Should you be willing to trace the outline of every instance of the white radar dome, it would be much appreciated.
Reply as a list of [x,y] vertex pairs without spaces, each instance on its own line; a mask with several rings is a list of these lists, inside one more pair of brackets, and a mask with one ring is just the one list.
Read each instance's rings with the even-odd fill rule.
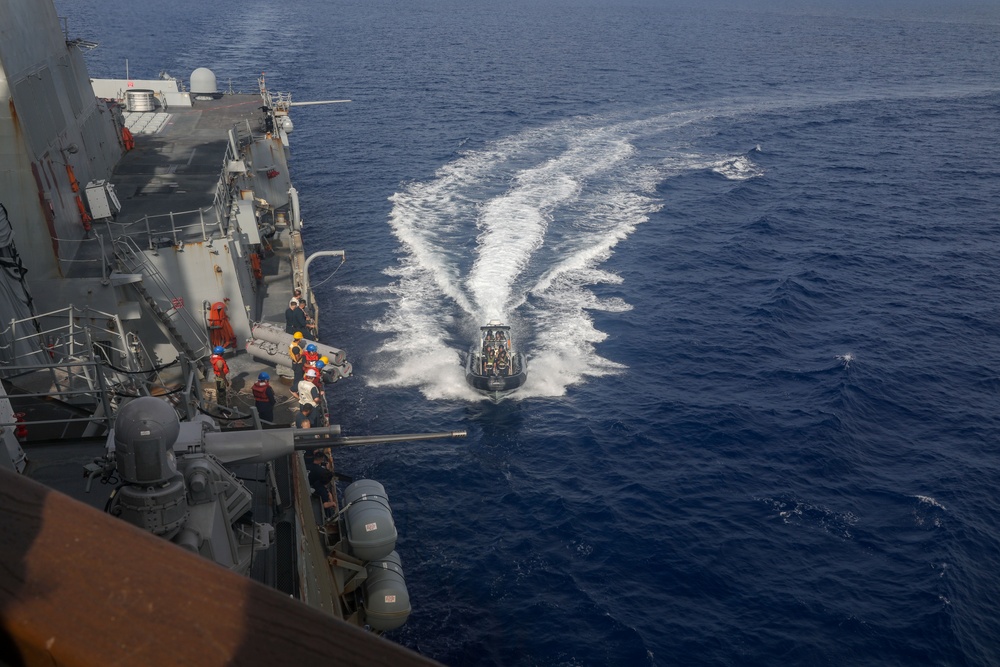
[[195,95],[209,95],[213,96],[218,94],[216,75],[207,68],[201,67],[194,70],[190,76],[190,92]]

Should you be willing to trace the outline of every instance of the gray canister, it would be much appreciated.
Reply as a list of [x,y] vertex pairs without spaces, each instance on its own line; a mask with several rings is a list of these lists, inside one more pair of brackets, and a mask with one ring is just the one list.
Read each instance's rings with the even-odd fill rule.
[[367,579],[364,585],[365,594],[366,624],[375,630],[382,631],[391,630],[403,626],[411,612],[411,606],[399,557],[396,551],[392,551],[383,559],[371,562],[367,566]]
[[345,489],[344,498],[347,508],[345,515],[347,538],[351,553],[361,560],[372,561],[384,558],[395,548],[397,533],[384,487],[379,482],[372,480],[357,480]]

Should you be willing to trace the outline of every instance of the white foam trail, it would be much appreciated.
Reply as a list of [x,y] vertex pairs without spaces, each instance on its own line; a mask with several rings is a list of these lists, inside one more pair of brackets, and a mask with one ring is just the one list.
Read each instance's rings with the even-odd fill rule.
[[704,112],[692,111],[621,123],[591,118],[572,119],[503,139],[485,150],[470,152],[439,169],[431,181],[410,184],[391,197],[390,227],[401,245],[400,264],[385,272],[395,279],[387,289],[389,311],[373,326],[389,336],[378,352],[376,372],[367,379],[376,386],[417,386],[428,398],[481,399],[466,385],[460,360],[483,322],[495,316],[514,326],[515,343],[529,354],[529,380],[513,397],[558,396],[586,378],[621,372],[625,366],[600,357],[595,346],[607,337],[593,325],[592,311],[623,312],[632,308],[623,298],[598,299],[591,288],[599,284],[619,284],[622,278],[602,267],[619,243],[663,205],[656,197],[657,185],[674,174],[707,169],[739,181],[762,173],[744,156],[703,156],[666,151],[663,156],[639,156],[632,139],[670,133],[706,117]]
[[946,510],[946,507],[930,496],[921,495],[917,495],[914,497],[922,503],[937,507],[942,510]]

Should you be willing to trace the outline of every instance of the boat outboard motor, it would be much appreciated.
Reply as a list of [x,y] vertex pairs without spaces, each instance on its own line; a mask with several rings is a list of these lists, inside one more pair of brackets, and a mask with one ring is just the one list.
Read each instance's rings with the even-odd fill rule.
[[174,409],[165,401],[152,397],[141,397],[127,404],[119,412],[114,426],[115,459],[118,472],[125,484],[118,492],[117,505],[119,516],[133,524],[169,540],[182,528],[188,514],[184,477],[177,470],[173,447],[180,430],[179,420]]

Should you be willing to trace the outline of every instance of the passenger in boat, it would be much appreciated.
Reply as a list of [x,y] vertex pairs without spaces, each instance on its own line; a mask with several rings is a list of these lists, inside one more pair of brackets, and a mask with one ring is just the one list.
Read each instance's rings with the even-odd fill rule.
[[496,349],[491,346],[488,350],[486,357],[486,367],[484,370],[484,374],[487,374],[490,370],[495,368],[496,356]]
[[495,373],[498,375],[504,376],[508,375],[508,371],[510,366],[508,357],[506,352],[506,348],[500,346],[495,365]]
[[500,330],[497,335],[497,340],[501,345],[501,346],[505,347],[509,349],[510,345],[510,341],[506,338],[503,330]]

